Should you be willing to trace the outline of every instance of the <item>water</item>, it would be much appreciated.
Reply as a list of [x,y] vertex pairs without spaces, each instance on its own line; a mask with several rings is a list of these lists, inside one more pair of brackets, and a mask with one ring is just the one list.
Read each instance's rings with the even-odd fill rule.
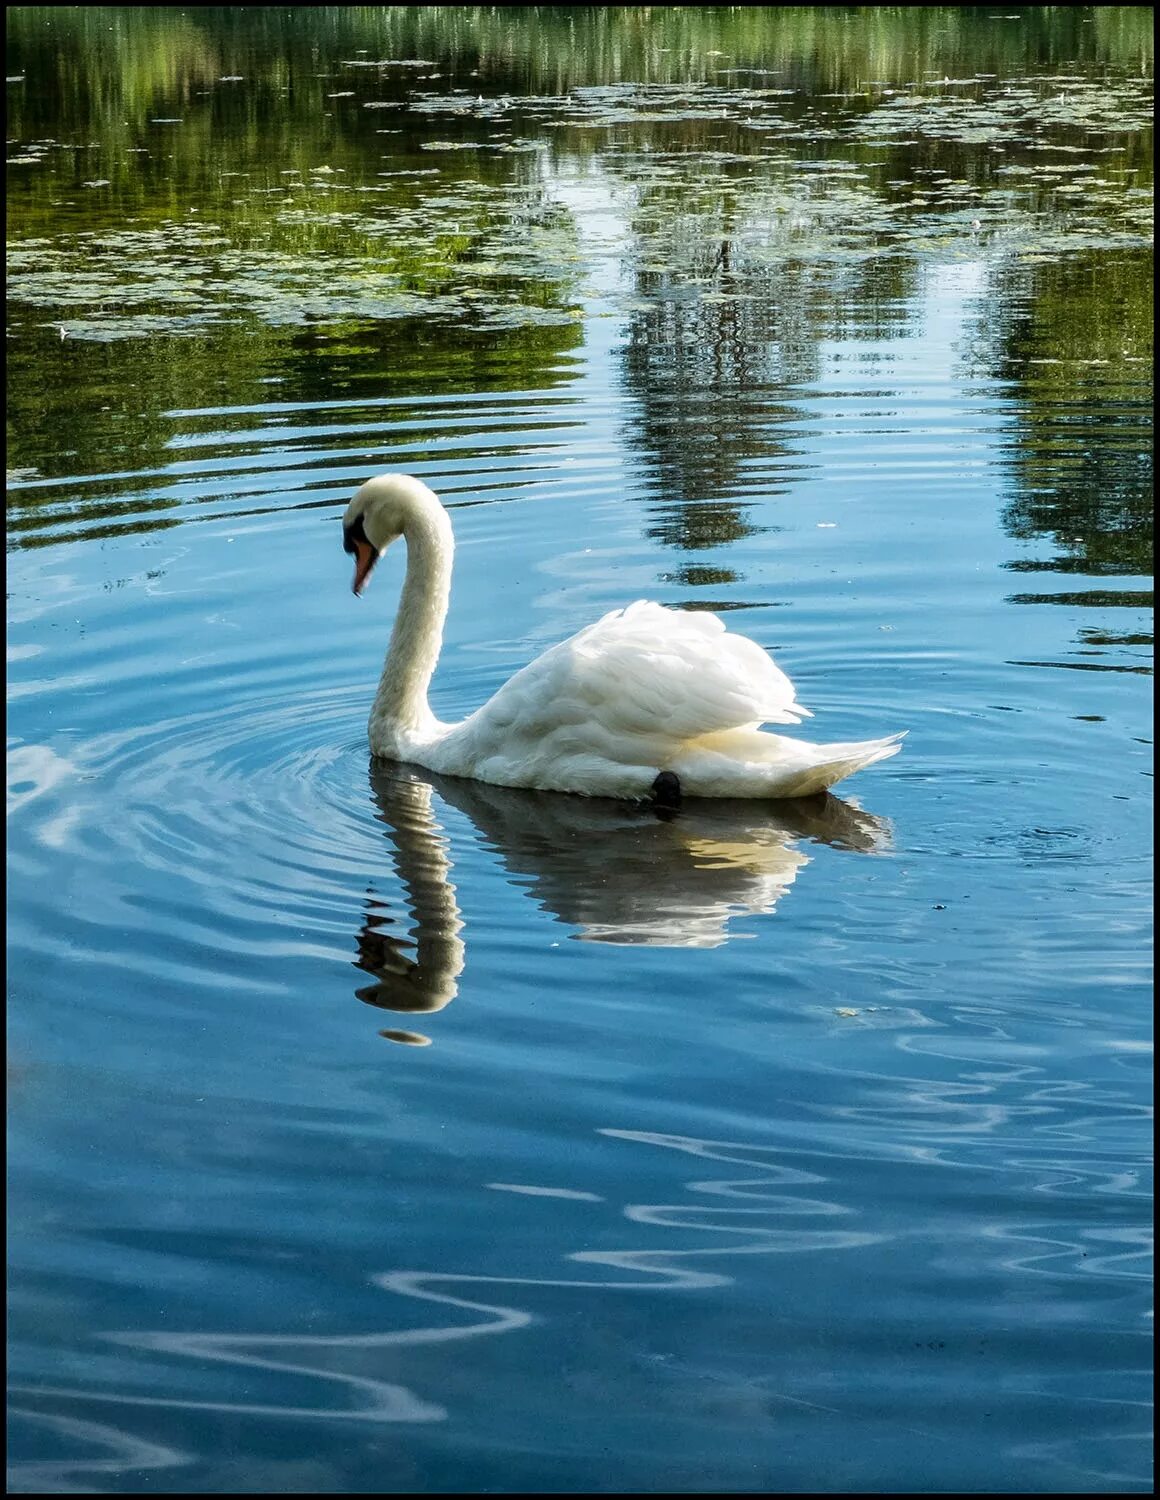
[[[1130,1491],[1150,1487],[1150,254],[1146,238],[1150,40],[1134,7],[903,11],[350,9],[205,11],[17,8],[10,12],[11,291],[9,500],[10,1488],[16,1492]],[[458,718],[544,647],[633,597],[714,610],[775,653],[815,715],[802,734],[840,740],[910,730],[902,753],[820,798],[775,806],[691,804],[670,821],[629,805],[505,791],[370,763],[364,729],[401,575],[392,556],[356,603],[337,519],[358,482],[388,467],[420,473],[449,505],[459,548],[435,711]]]

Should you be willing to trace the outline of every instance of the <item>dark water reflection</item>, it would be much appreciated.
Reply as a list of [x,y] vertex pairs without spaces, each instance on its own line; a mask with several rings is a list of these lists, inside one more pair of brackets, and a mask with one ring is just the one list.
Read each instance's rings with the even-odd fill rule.
[[[1150,1487],[1151,625],[1151,12],[1143,7],[264,7],[9,8],[9,1020],[10,1489],[20,1493],[1053,1492],[1140,1492]],[[357,483],[388,467],[420,473],[446,500],[459,551],[434,710],[458,719],[538,652],[633,597],[717,612],[779,657],[827,740],[910,730],[903,754],[817,802],[650,810],[448,781],[368,764],[364,725],[400,581],[393,563],[353,602],[338,520]]]
[[1056,549],[1051,558],[1023,571],[1078,571],[1096,576],[1150,575],[1153,539],[1153,477],[1149,422],[1150,380],[1143,370],[1150,350],[1132,334],[1152,318],[1152,290],[1136,264],[1088,253],[1040,270],[1030,281],[1011,271],[1013,285],[1000,289],[999,305],[1006,309],[998,351],[1004,376],[1014,379],[1022,433],[1010,457],[1016,472],[1016,495],[1003,512],[1003,524],[1015,538],[1047,537]]

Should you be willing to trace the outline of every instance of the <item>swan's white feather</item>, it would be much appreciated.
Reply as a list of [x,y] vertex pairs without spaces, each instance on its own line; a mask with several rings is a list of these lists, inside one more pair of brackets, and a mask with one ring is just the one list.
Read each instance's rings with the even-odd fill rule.
[[478,718],[507,727],[516,722],[540,722],[549,730],[558,722],[587,723],[595,719],[610,736],[646,734],[677,742],[745,724],[796,723],[810,712],[796,703],[792,684],[764,650],[745,637],[729,633],[716,615],[677,611],[645,600],[604,616],[518,671],[479,712]]
[[380,548],[401,531],[409,540],[408,576],[390,653],[371,718],[371,748],[379,755],[415,762],[432,770],[496,784],[609,796],[647,797],[659,771],[675,772],[685,796],[786,798],[811,794],[898,750],[901,734],[867,742],[814,745],[761,730],[760,725],[796,723],[810,712],[797,702],[793,684],[764,650],[708,612],[683,612],[643,600],[612,612],[547,651],[519,671],[480,708],[456,726],[436,722],[426,705],[426,688],[435,662],[446,604],[452,542],[444,511],[430,489],[407,476],[383,476],[366,484],[347,510],[347,527],[361,520],[372,543]]

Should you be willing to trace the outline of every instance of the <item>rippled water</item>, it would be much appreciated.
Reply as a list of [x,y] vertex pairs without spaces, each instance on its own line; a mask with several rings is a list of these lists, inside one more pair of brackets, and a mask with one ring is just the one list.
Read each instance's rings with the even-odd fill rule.
[[[581,268],[564,290],[542,218],[511,226],[525,278],[464,326],[411,316],[345,322],[148,329],[118,303],[48,307],[35,286],[13,315],[9,473],[10,1477],[14,1492],[1139,1491],[1150,1484],[1150,372],[1145,321],[1152,274],[1127,176],[1104,187],[1119,236],[1094,249],[1058,200],[1021,199],[988,237],[944,201],[926,248],[913,235],[855,263],[815,238],[788,258],[738,236],[732,189],[713,204],[654,194],[604,116],[596,148],[562,134],[536,170]],[[364,729],[401,575],[393,556],[355,602],[337,520],[358,482],[388,467],[420,473],[449,505],[459,549],[435,712],[461,717],[536,653],[606,610],[641,596],[716,612],[774,652],[814,714],[803,735],[849,740],[909,729],[903,753],[820,798],[782,804],[689,804],[673,819],[628,804],[507,791],[370,762]],[[314,11],[328,92],[377,103],[354,53],[423,61],[398,86],[415,155],[436,127],[492,128],[478,98],[587,132],[594,110],[629,113],[633,152],[712,151],[713,109],[752,125],[754,103],[698,60],[671,64],[719,90],[708,113],[664,119],[627,31],[622,78],[608,73],[599,14],[574,44],[575,77],[545,80],[521,19],[474,56],[445,6],[445,36],[352,37],[341,7]],[[237,142],[237,118],[201,119],[189,76],[268,79],[219,17],[141,108]],[[1054,53],[1036,32],[1017,59],[956,53],[1015,97],[1055,70],[1135,99],[1142,75],[1126,54]],[[959,107],[909,144],[905,167],[984,182],[992,141]],[[798,169],[827,151],[829,75],[820,41],[813,74],[792,54]],[[17,197],[14,222],[68,257],[79,225],[59,176]],[[322,129],[334,163],[371,151],[370,114]],[[454,192],[526,182],[516,150]],[[1100,117],[1055,144],[1140,146]],[[742,30],[723,38],[751,69],[784,59]],[[483,286],[478,257],[446,296]],[[883,124],[858,115],[859,150]]]

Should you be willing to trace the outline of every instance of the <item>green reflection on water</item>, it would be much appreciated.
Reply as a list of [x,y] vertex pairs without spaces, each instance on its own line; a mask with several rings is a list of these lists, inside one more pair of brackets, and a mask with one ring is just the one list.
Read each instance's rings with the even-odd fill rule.
[[1005,270],[994,290],[992,304],[1019,314],[1000,318],[995,353],[998,372],[1013,385],[1019,419],[1019,441],[1011,451],[1017,492],[1003,513],[1004,524],[1014,537],[1048,536],[1059,554],[1039,567],[1055,569],[1073,559],[1083,573],[1151,576],[1153,543],[1152,460],[1149,426],[1152,350],[1152,258],[1146,254],[1096,255],[1089,252],[1054,263]]
[[[825,339],[886,340],[910,331],[924,264],[983,262],[989,287],[970,361],[1009,390],[1016,424],[1009,451],[1015,491],[1003,519],[1015,538],[1049,537],[1057,556],[1015,558],[1015,569],[1144,574],[1151,545],[1150,464],[1138,441],[1151,348],[1151,12],[1143,7],[1022,7],[1016,19],[976,7],[144,7],[21,7],[9,9],[10,463],[20,480],[115,470],[162,473],[173,463],[174,411],[359,395],[548,389],[566,379],[589,317],[609,312],[626,320],[619,366],[631,413],[624,435],[667,500],[649,516],[653,536],[684,552],[729,545],[754,530],[742,500],[746,465],[793,462],[783,434],[801,416],[794,392],[816,381]],[[91,486],[85,502],[94,531],[169,524],[180,502],[161,487],[128,497],[111,481],[107,516]],[[16,492],[15,541],[49,540],[52,504],[27,485]]]
[[10,11],[10,274],[13,296],[52,315],[74,340],[193,332],[251,315],[273,324],[422,317],[498,330],[579,317],[585,254],[557,180],[586,163],[649,199],[622,254],[642,273],[656,267],[695,287],[703,269],[673,248],[674,231],[693,248],[733,238],[737,274],[760,277],[794,259],[833,267],[900,251],[914,258],[974,256],[980,234],[1003,252],[1038,256],[1146,242],[1150,232],[1148,32],[1134,7],[1025,9],[1016,24],[969,8],[530,8],[418,7],[220,8],[16,7]]
[[[616,82],[671,83],[702,79],[728,67],[780,67],[814,91],[979,71],[1009,75],[1033,65],[1104,65],[1148,71],[1152,55],[1152,10],[1141,6],[1021,6],[1017,21],[972,7],[562,7],[556,6],[202,7],[180,12],[168,7],[15,6],[8,10],[11,73],[43,66],[58,88],[67,123],[92,126],[116,114],[140,121],[160,98],[187,97],[261,60],[260,76],[266,88],[293,88],[306,104],[332,94],[319,62],[353,58],[366,67],[383,60],[420,62],[470,75],[515,93],[559,93],[578,86]],[[261,118],[260,99],[249,104],[251,117]],[[81,54],[93,77],[77,69]]]

